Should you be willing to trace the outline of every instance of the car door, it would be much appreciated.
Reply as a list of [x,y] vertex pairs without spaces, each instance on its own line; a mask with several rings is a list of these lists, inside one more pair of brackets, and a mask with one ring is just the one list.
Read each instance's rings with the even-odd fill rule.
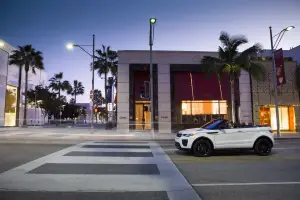
[[241,130],[234,128],[226,128],[224,129],[219,129],[218,133],[215,134],[215,148],[235,148],[237,147],[239,143],[239,139],[238,135],[241,135],[241,132],[238,132]]
[[243,148],[251,148],[253,144],[253,142],[257,136],[258,135],[260,134],[258,128],[254,127],[247,127],[243,128],[240,128],[240,134],[237,135],[237,137],[239,145],[240,146]]

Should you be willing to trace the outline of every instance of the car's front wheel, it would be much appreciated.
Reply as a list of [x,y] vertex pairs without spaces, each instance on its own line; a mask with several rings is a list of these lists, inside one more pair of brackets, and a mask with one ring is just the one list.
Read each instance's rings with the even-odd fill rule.
[[266,139],[262,138],[263,139],[259,139],[256,143],[254,149],[255,153],[262,156],[266,156],[270,154],[272,149],[272,145],[271,142]]
[[192,149],[195,156],[202,157],[206,157],[210,156],[213,150],[212,146],[209,141],[204,139],[199,139],[201,140],[196,141],[194,145],[193,144],[193,149]]

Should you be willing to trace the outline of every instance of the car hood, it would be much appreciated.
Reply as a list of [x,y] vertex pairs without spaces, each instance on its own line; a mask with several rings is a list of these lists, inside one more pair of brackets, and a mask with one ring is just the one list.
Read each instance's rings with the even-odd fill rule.
[[206,129],[200,128],[193,128],[191,129],[186,129],[179,132],[179,133],[184,134],[192,133],[197,132],[198,133]]

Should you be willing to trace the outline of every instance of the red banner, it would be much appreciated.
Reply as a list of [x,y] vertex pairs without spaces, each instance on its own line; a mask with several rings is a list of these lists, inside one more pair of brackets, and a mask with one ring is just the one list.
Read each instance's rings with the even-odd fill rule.
[[285,71],[284,70],[284,64],[283,51],[284,50],[280,49],[274,52],[275,62],[276,72],[277,82],[277,86],[280,86],[286,83]]

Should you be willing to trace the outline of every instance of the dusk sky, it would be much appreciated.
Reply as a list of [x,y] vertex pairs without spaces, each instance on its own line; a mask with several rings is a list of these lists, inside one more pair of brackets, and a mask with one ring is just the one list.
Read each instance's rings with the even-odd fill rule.
[[[91,88],[91,74],[89,65],[91,61],[90,57],[79,49],[75,49],[71,52],[65,48],[66,42],[73,42],[79,44],[92,44],[92,34],[96,34],[96,49],[101,48],[101,44],[110,45],[113,50],[148,50],[149,17],[157,17],[153,50],[216,51],[219,44],[218,37],[221,31],[226,31],[231,35],[242,34],[248,37],[250,43],[245,48],[257,42],[261,43],[265,49],[270,49],[269,26],[273,26],[273,32],[277,33],[289,25],[294,25],[296,28],[285,35],[280,45],[285,50],[300,44],[300,0],[185,0],[92,0],[1,0],[0,38],[13,46],[31,44],[38,50],[43,51],[45,66],[49,79],[54,73],[63,72],[65,79],[71,82],[75,79],[82,81],[86,91],[84,96],[77,96],[77,102],[89,102],[89,92]],[[96,76],[95,89],[103,89],[103,81]],[[87,47],[88,52],[92,52],[91,48]]]

